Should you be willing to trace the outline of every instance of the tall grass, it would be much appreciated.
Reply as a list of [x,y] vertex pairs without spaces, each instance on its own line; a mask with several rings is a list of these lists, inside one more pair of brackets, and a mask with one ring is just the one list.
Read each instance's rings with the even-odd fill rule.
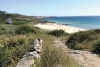
[[[35,63],[36,67],[55,67],[59,66],[63,67],[61,66],[70,67],[79,67],[77,63],[76,64],[75,60],[66,55],[66,53],[64,53],[64,52],[61,48],[57,49],[56,47],[52,46],[53,42],[54,42],[53,40],[53,36],[51,36],[47,34],[46,34],[41,30],[37,28],[34,28],[25,26],[25,28],[29,28],[27,30],[26,32],[23,27],[22,29],[18,29],[22,27],[19,27],[21,26],[15,27],[11,25],[13,27],[8,30],[12,30],[10,29],[15,30],[16,30],[17,27],[18,32],[19,31],[23,31],[24,30],[25,34],[21,33],[20,33],[16,35],[16,32],[13,33],[12,31],[12,33],[0,35],[0,59],[1,57],[0,62],[0,67],[16,67],[16,66],[18,62],[22,57],[24,55],[30,50],[30,46],[32,41],[37,38],[39,38],[43,39],[43,51],[41,55],[41,59],[40,62],[37,62]],[[31,29],[32,31],[29,31]],[[36,33],[33,32],[35,31]],[[27,32],[28,30],[29,32]],[[9,26],[8,27],[9,29]]]
[[59,48],[59,49],[54,46],[48,45],[47,45],[43,47],[43,51],[41,56],[41,60],[40,67],[80,67],[74,59],[68,56],[62,48]]
[[[54,42],[50,43],[52,42],[48,41],[46,42],[45,40],[45,45],[43,42],[43,48],[42,46],[43,49],[41,54],[41,58],[40,62],[36,63],[36,66],[35,67],[80,67],[80,66],[76,61],[75,59],[69,56],[68,56],[66,51],[64,51],[62,47],[57,48],[54,44],[53,46]],[[35,66],[31,66],[33,67]]]
[[34,39],[38,38],[42,38],[44,40],[44,44],[50,43],[54,42],[53,41],[52,37],[45,34],[40,34],[28,33],[30,34],[26,34],[22,35],[24,34],[18,35],[13,35],[15,36],[9,35],[4,35],[0,36],[0,42],[1,40],[0,44],[3,46],[0,48],[0,58],[3,58],[1,59],[0,60],[0,67],[15,67],[18,62],[22,57],[22,56],[28,52],[30,48],[31,43]]

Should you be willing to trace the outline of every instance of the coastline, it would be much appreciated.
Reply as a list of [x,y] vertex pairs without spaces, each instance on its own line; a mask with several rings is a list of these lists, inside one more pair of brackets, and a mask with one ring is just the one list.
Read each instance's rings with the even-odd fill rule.
[[79,28],[73,26],[61,24],[55,23],[40,23],[33,26],[38,27],[39,27],[39,28],[51,31],[56,30],[64,30],[65,32],[70,34],[73,33],[81,31],[87,31],[85,29]]
[[51,22],[52,21],[63,24],[70,24],[68,25],[72,26],[84,29],[89,30],[94,29],[98,29],[99,28],[100,30],[100,18],[99,20],[100,16],[61,16],[59,17],[52,17],[48,18],[50,17],[47,18],[43,18],[43,19]]

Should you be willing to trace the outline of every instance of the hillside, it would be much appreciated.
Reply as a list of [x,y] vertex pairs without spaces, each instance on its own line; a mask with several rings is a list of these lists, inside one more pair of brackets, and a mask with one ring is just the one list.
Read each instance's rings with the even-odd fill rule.
[[[43,66],[50,67],[59,67],[57,66],[64,67],[80,67],[81,63],[79,63],[80,61],[76,56],[81,55],[82,59],[84,56],[86,60],[88,63],[88,58],[92,59],[91,58],[95,60],[94,57],[95,55],[90,54],[86,55],[87,52],[91,53],[93,52],[99,55],[100,53],[100,29],[85,31],[81,31],[76,33],[70,34],[66,33],[62,30],[57,30],[51,31],[43,30],[37,27],[34,27],[33,24],[40,23],[44,23],[49,21],[42,20],[42,19],[31,16],[27,16],[19,14],[11,14],[1,11],[0,12],[0,59],[0,67],[16,67],[16,66],[18,62],[23,56],[24,55],[30,51],[30,47],[33,40],[39,38],[43,39],[43,51],[41,56],[41,60],[39,62],[35,63],[36,67],[45,67]],[[12,24],[7,24],[6,25],[5,20],[8,16],[9,17],[13,20]],[[71,50],[71,52],[66,51],[68,50]],[[77,62],[76,57],[79,61],[79,62]],[[85,66],[84,62],[86,61],[82,61]],[[72,52],[72,56],[70,55]],[[71,58],[74,56],[75,58]],[[93,55],[90,57],[88,56]],[[79,52],[76,51],[80,50],[79,51]],[[77,54],[77,55],[75,54],[76,52]],[[68,49],[67,47],[68,45]],[[69,52],[69,56],[68,54]],[[90,61],[92,61],[91,59]],[[94,66],[96,66],[95,64]],[[89,52],[90,51],[92,52]],[[97,55],[96,56],[97,58]]]
[[40,19],[42,18],[38,18],[34,16],[28,16],[15,13],[8,13],[5,11],[0,11],[0,24],[4,24],[6,19],[9,18],[13,19],[12,20],[12,24],[17,25],[25,24],[29,24],[32,25],[30,24],[43,23],[47,21]]

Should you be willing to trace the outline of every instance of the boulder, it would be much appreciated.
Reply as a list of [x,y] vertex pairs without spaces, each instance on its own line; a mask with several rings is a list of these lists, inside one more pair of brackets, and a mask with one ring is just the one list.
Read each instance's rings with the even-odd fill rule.
[[34,65],[34,60],[24,60],[24,58],[23,58],[18,62],[17,67],[30,67],[33,63]]
[[25,55],[22,57],[25,58],[28,60],[29,59],[35,59],[39,60],[40,59],[40,55],[36,52],[38,51],[32,51],[34,52],[29,52]]
[[37,51],[37,53],[41,53],[42,51],[42,39],[35,39],[32,43],[30,50],[31,51]]
[[22,57],[22,60],[21,58],[17,65],[17,67],[31,67],[29,66],[34,65],[35,61],[36,60],[40,61],[40,57],[41,59],[40,54],[42,51],[42,39],[38,38],[40,39],[35,39],[32,43],[31,47],[30,48],[31,52],[29,52]]
[[36,52],[38,51],[32,51],[34,52],[29,52],[23,56],[23,58],[18,62],[17,67],[30,67],[32,64],[33,66],[35,61],[33,60],[40,60],[40,55]]

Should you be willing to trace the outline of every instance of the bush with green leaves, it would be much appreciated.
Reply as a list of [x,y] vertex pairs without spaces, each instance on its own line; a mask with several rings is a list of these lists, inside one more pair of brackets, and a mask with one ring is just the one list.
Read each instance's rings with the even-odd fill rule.
[[66,42],[66,46],[67,44],[69,48],[76,49],[89,49],[90,50],[92,45],[91,45],[94,41],[98,39],[98,36],[100,36],[98,33],[98,31],[94,30],[91,30],[87,31],[83,31],[75,33],[70,36]]
[[0,34],[5,34],[3,33],[7,32],[7,29],[4,27],[0,26]]
[[16,25],[24,25],[26,23],[24,22],[14,22],[11,24]]
[[0,58],[1,56],[0,63],[0,67],[16,67],[17,62],[22,58],[22,56],[28,52],[28,49],[26,49],[26,46],[17,46],[16,48],[12,47],[13,48],[8,48],[6,47],[5,49],[5,47],[1,49],[0,50]]
[[100,29],[95,29],[94,32],[97,32],[95,33],[100,34]]
[[21,26],[19,27],[15,30],[16,35],[17,34],[23,34],[32,33],[36,33],[34,34],[38,33],[41,33],[41,31],[37,28],[30,26]]
[[51,45],[53,43],[53,39],[52,36],[50,36],[46,34],[38,34],[30,33],[28,34],[14,35],[8,35],[10,34],[6,35],[0,35],[0,45],[2,45],[2,47],[0,47],[0,67],[16,67],[16,66],[18,62],[22,57],[24,55],[30,50],[30,46],[33,40],[37,38],[42,38],[44,40],[43,44],[45,45],[49,44],[47,45]]
[[[25,39],[27,38],[23,35],[19,35],[21,36],[11,36],[3,39],[6,39],[2,41],[2,45],[5,46],[1,48],[0,51],[0,58],[3,58],[1,59],[0,60],[0,67],[16,67],[16,65],[20,59],[21,59],[23,55],[27,53],[30,47],[28,46],[31,44],[27,44],[27,40],[29,39]],[[28,43],[29,43],[29,42],[28,41]]]
[[49,32],[49,34],[57,37],[62,36],[66,34],[64,31],[65,30],[56,30]]
[[98,54],[100,54],[100,40],[98,41],[97,42],[93,44],[93,51]]
[[1,27],[0,25],[0,31],[6,30],[6,28],[5,27]]

